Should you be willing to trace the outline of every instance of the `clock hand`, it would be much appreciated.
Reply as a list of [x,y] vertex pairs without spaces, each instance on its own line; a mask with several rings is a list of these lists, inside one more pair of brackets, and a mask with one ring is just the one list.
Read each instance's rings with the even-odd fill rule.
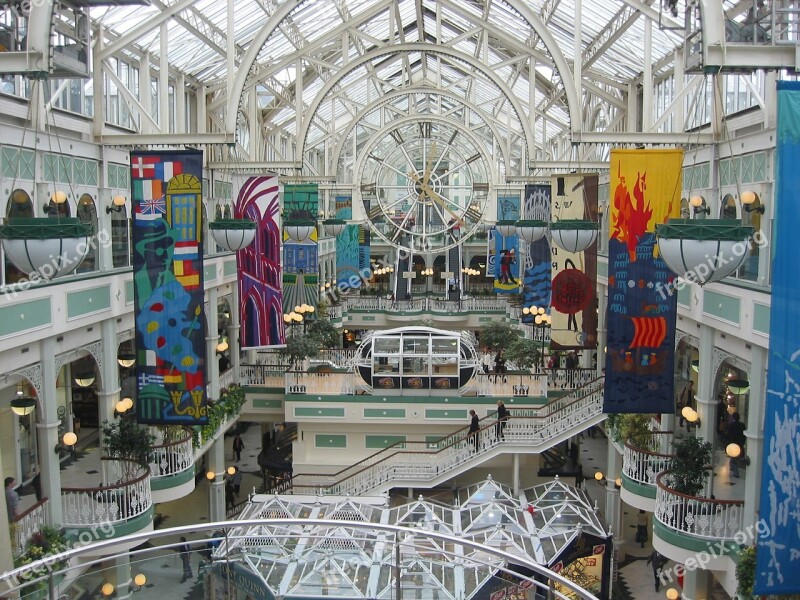
[[429,185],[426,183],[422,185],[423,192],[427,194],[426,195],[452,215],[453,218],[458,222],[463,225],[463,221],[459,215],[458,215],[452,210],[449,207],[442,197],[431,189]]

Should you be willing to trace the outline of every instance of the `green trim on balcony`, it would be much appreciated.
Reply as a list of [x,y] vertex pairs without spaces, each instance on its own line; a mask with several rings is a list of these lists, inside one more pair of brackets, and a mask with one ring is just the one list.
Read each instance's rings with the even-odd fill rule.
[[141,531],[153,521],[154,508],[152,506],[143,513],[131,519],[120,522],[115,522],[111,524],[105,523],[99,523],[82,527],[72,527],[66,526],[65,531],[67,536],[73,539],[80,539],[81,532],[88,532],[91,536],[92,541],[99,541],[109,539],[113,539],[135,533]]
[[739,325],[741,308],[741,300],[737,298],[706,289],[703,296],[703,313],[737,325]]
[[365,435],[365,448],[370,449],[382,449],[397,444],[403,444],[407,441],[405,435]]
[[677,303],[690,309],[691,305],[691,286],[682,286],[677,289]]
[[111,305],[111,294],[109,285],[105,285],[92,288],[73,291],[66,294],[67,314],[67,319],[75,318],[100,311],[109,309]]
[[132,279],[124,282],[125,298],[125,304],[132,304],[135,300],[135,292],[133,280]]
[[217,264],[208,264],[204,265],[203,272],[203,278],[205,283],[210,282],[216,280],[216,272]]
[[655,499],[657,490],[655,486],[651,486],[639,483],[632,480],[623,473],[621,476],[622,482],[622,486],[627,491],[638,496],[650,499]]
[[151,490],[155,491],[169,489],[176,487],[188,482],[194,478],[194,468],[189,468],[177,474],[169,476],[155,478],[151,478]]
[[42,298],[35,300],[0,307],[0,337],[17,333],[52,324],[51,309],[51,298]]
[[335,434],[315,434],[314,443],[314,448],[332,448],[343,449],[347,447],[347,435]]
[[236,259],[235,258],[231,260],[227,260],[223,262],[223,277],[235,276],[238,274],[237,265]]
[[363,418],[392,419],[406,419],[406,409],[394,409],[372,408],[365,408],[363,411]]
[[[282,400],[276,399],[254,398],[252,401],[253,408],[266,409],[282,409],[284,404]],[[249,388],[245,388],[246,394]]]
[[274,394],[283,396],[285,393],[285,387],[273,387],[255,386],[251,386],[243,385],[242,388],[246,393]]
[[[425,419],[455,419],[466,420],[468,413],[466,409],[451,409],[447,410],[437,409],[425,409]],[[492,399],[492,404],[496,404],[496,399]]]
[[345,418],[345,409],[342,407],[324,408],[308,407],[294,407],[293,413],[295,417],[336,417]]
[[770,307],[759,303],[753,302],[753,330],[766,335],[769,335],[770,323]]
[[[402,396],[362,395],[330,395],[308,394],[293,394],[285,398],[286,403],[295,402],[332,404],[330,403],[365,404],[381,405],[386,404],[411,404],[468,406],[479,405],[495,405],[500,398],[509,404],[508,408],[531,408],[543,406],[548,403],[548,398],[541,396],[524,397],[492,396],[474,396],[460,397],[456,395],[444,397],[440,396]],[[251,393],[256,390],[262,393],[267,390],[283,395],[283,388],[256,388],[244,387],[245,393]],[[566,395],[572,391],[553,391],[550,399]]]
[[722,543],[723,548],[720,550],[720,540],[695,537],[688,533],[678,531],[668,527],[656,519],[653,519],[653,527],[654,535],[658,535],[661,540],[678,547],[694,552],[708,551],[710,543],[714,545],[717,555],[722,555],[729,556],[738,551],[738,547],[735,543],[728,541]]

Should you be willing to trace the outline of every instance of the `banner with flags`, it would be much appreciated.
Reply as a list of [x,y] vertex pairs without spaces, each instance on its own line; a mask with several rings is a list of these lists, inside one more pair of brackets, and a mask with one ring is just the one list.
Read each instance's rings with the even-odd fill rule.
[[678,298],[658,292],[674,276],[660,256],[655,236],[655,225],[679,216],[683,151],[678,149],[649,149],[627,150],[613,149],[611,154],[610,211],[608,270],[607,349],[604,413],[672,413],[675,409],[674,378],[674,345]]
[[763,452],[756,561],[756,575],[753,593],[757,595],[780,595],[800,593],[800,531],[797,524],[800,511],[800,454],[798,443],[800,436],[800,323],[796,317],[800,312],[800,286],[797,275],[797,246],[795,237],[800,229],[800,215],[795,206],[795,199],[800,183],[800,89],[800,82],[778,81],[777,124],[774,236],[771,245],[773,259],[769,349],[769,364],[763,438]]
[[204,310],[202,235],[202,153],[198,151],[131,152],[133,271],[135,313],[137,404],[137,418],[140,423],[187,425],[207,423],[206,372],[206,322]]
[[233,183],[240,185],[234,209],[234,218],[247,218],[257,224],[257,234],[250,245],[237,252],[240,325],[240,347],[245,348],[256,348],[280,346],[285,344],[285,332],[283,319],[281,250],[280,193],[279,179],[277,175],[253,176]]
[[[551,287],[550,314],[552,323],[550,332],[551,348],[557,350],[568,349],[597,348],[597,337],[596,291],[597,285],[597,243],[592,244],[581,252],[569,252],[551,242]],[[597,206],[598,174],[569,173],[553,176],[551,184],[551,220],[584,220],[597,221]]]
[[[295,306],[306,304],[317,308],[319,293],[318,284],[318,233],[316,227],[319,205],[317,184],[284,185],[283,262],[284,266],[283,279],[283,293],[284,313],[292,312]],[[310,232],[301,239],[292,239],[292,232],[303,231]],[[304,225],[298,228],[297,223]]]

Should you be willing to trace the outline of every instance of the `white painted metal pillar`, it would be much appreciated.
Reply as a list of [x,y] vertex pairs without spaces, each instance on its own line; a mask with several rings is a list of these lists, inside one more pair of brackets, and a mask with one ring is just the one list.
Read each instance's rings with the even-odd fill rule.
[[216,288],[211,288],[208,292],[208,301],[206,309],[206,319],[208,327],[206,341],[206,371],[207,377],[209,398],[215,401],[219,399],[220,393],[218,360],[216,354],[216,349],[219,342],[218,321],[217,311],[218,309],[218,293]]
[[642,83],[643,92],[642,109],[642,131],[647,132],[652,129],[653,117],[653,89],[652,64],[652,30],[653,24],[651,19],[644,16],[644,53]]
[[751,353],[751,365],[749,378],[750,386],[749,394],[747,427],[745,432],[746,438],[746,455],[750,462],[745,472],[745,497],[743,525],[747,526],[756,524],[759,507],[761,484],[761,469],[764,447],[763,433],[765,416],[764,412],[766,401],[766,379],[768,356],[768,350],[762,347],[753,345]]
[[41,463],[41,476],[42,494],[49,499],[47,506],[51,525],[57,527],[63,523],[59,453],[54,450],[60,442],[58,438],[58,429],[60,422],[57,412],[56,380],[58,375],[56,367],[56,346],[53,338],[46,338],[40,342],[42,374],[41,390],[38,407],[40,411],[39,420],[37,424],[38,435],[39,455]]
[[[140,62],[139,84],[140,102],[143,110],[149,113],[152,109],[151,76],[151,72],[150,57],[149,53],[144,53]],[[141,133],[155,133],[154,129],[149,118],[148,120],[143,114],[140,118],[140,129]]]
[[160,48],[158,85],[159,91],[159,116],[158,125],[161,133],[170,133],[169,73],[168,52],[168,42],[169,38],[168,29],[168,22],[166,21],[160,25]]

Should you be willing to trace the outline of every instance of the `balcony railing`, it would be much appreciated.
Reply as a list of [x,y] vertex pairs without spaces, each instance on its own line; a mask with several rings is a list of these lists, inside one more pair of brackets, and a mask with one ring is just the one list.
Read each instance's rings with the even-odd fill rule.
[[494,414],[481,419],[482,428],[475,434],[470,434],[466,427],[434,443],[409,441],[395,444],[335,474],[298,474],[273,491],[300,494],[360,495],[393,481],[406,479],[430,481],[501,445],[511,448],[527,445],[537,445],[546,450],[559,435],[573,432],[582,424],[602,414],[603,394],[603,379],[601,378],[567,396],[552,401],[540,408],[510,409],[510,418],[501,432]]
[[68,527],[83,527],[95,525],[102,525],[126,521],[145,513],[152,505],[152,500],[149,468],[138,465],[133,461],[103,457],[101,461],[101,472],[102,482],[100,486],[93,488],[62,488],[62,501],[64,525]]
[[478,373],[463,391],[475,390],[478,396],[485,396],[510,397],[514,396],[535,397],[546,397],[548,388],[548,379],[546,375],[534,375],[527,373],[514,373],[490,374]]
[[[670,453],[663,453],[636,448],[626,441],[624,445],[623,458],[623,474],[630,480],[643,485],[655,488],[657,476],[669,468],[670,462],[674,455]],[[673,431],[659,431],[653,433],[654,441],[660,444],[662,435],[672,440]]]
[[721,500],[689,496],[671,489],[671,474],[667,470],[656,477],[657,489],[654,517],[665,526],[680,533],[702,539],[730,541],[743,529],[744,501]]
[[180,440],[163,443],[153,446],[154,459],[150,464],[151,478],[156,479],[174,476],[187,470],[194,467],[194,451],[191,433],[185,432],[184,437]]
[[242,386],[268,387],[277,388],[284,388],[285,384],[285,378],[286,366],[279,364],[257,364],[255,365],[240,365],[240,382]]
[[13,550],[14,556],[20,556],[24,552],[26,547],[32,536],[48,524],[47,498],[44,498],[35,504],[15,518],[12,523],[13,540],[14,546]]
[[509,310],[509,304],[505,299],[490,297],[467,297],[458,301],[435,297],[417,297],[410,300],[400,299],[392,300],[383,296],[372,297],[367,296],[345,298],[342,305],[343,313],[350,311],[376,311],[427,312],[469,312],[482,311],[505,312]]
[[338,373],[324,372],[306,372],[293,371],[285,373],[286,394],[339,395],[355,395],[355,375],[349,372]]

